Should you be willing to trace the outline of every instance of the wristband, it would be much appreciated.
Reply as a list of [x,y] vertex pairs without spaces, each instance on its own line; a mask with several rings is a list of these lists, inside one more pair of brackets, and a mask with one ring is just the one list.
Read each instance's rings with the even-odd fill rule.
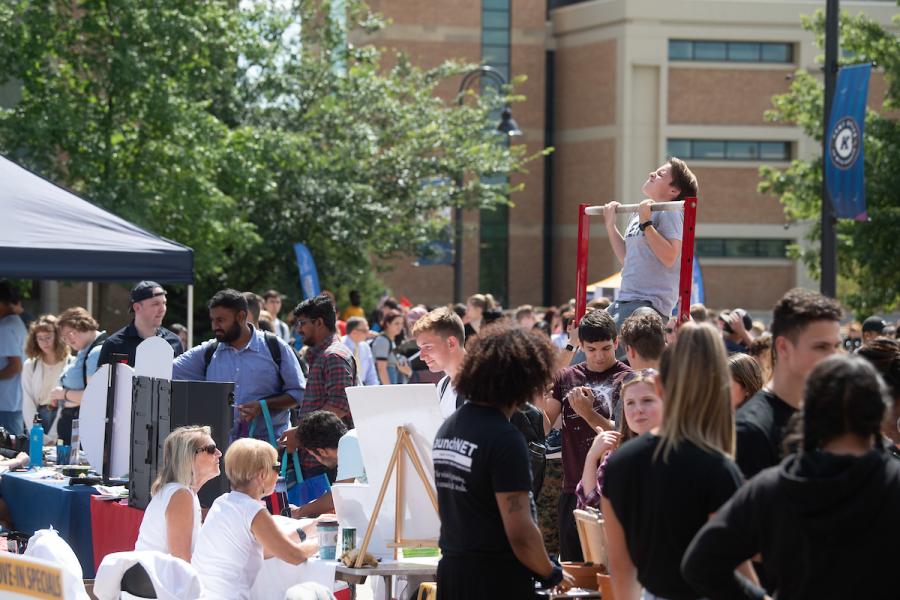
[[557,564],[554,564],[552,571],[546,578],[537,578],[538,583],[542,589],[550,589],[559,585],[563,579],[563,571],[561,566]]
[[573,352],[575,351],[575,347],[571,344],[566,344],[565,349],[566,351]]
[[648,227],[653,226],[653,222],[651,219],[640,224],[639,223],[639,227],[640,231],[645,231]]

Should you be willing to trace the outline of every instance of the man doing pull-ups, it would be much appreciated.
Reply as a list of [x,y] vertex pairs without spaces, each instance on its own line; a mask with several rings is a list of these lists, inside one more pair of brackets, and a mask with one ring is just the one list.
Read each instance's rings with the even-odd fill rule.
[[651,205],[658,202],[682,201],[687,197],[696,197],[698,190],[697,179],[682,160],[673,157],[651,173],[641,189],[647,198],[640,203],[638,211],[629,221],[624,237],[618,230],[616,224],[616,209],[621,203],[613,201],[603,206],[603,214],[610,244],[616,256],[623,265],[620,290],[617,300],[607,309],[615,321],[618,331],[625,319],[640,307],[653,307],[665,320],[670,316],[677,302],[680,271],[679,261],[684,217],[683,210],[651,212]]

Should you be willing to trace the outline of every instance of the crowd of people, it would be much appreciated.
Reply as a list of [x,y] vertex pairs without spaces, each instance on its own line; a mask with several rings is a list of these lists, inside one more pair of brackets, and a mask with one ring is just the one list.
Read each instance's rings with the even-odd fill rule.
[[[603,518],[609,571],[616,600],[892,597],[892,548],[900,523],[900,347],[896,326],[877,316],[841,326],[846,314],[837,301],[803,289],[789,290],[775,305],[768,323],[756,321],[741,307],[716,313],[701,305],[690,306],[690,320],[679,324],[674,317],[683,217],[679,211],[653,211],[651,205],[697,195],[697,180],[684,163],[674,158],[650,173],[642,189],[647,197],[621,235],[613,202],[603,210],[611,248],[624,265],[620,296],[591,300],[584,315],[576,315],[573,301],[558,307],[502,309],[489,294],[475,294],[464,304],[430,307],[384,297],[368,317],[359,293],[351,292],[347,306],[326,293],[302,301],[284,315],[282,294],[220,290],[207,302],[213,338],[188,349],[180,327],[165,328],[166,290],[156,282],[139,282],[130,292],[131,323],[109,336],[83,307],[36,318],[26,330],[14,288],[0,282],[0,425],[16,435],[39,421],[49,442],[69,439],[87,381],[105,362],[133,362],[140,341],[157,335],[173,346],[173,379],[234,382],[234,413],[223,465],[232,490],[216,499],[204,517],[196,492],[219,473],[221,453],[205,423],[170,433],[136,547],[168,553],[194,565],[207,592],[222,598],[246,598],[266,555],[298,565],[316,553],[315,520],[288,532],[277,526],[262,500],[271,496],[283,471],[275,446],[300,451],[299,470],[304,480],[324,475],[331,482],[367,482],[365,466],[346,392],[350,386],[431,382],[443,422],[434,441],[432,460],[441,523],[437,597],[462,600],[532,597],[535,591],[572,583],[559,562],[585,560],[573,510],[596,510]],[[290,507],[291,517],[327,518],[335,506],[328,492],[310,503]]]

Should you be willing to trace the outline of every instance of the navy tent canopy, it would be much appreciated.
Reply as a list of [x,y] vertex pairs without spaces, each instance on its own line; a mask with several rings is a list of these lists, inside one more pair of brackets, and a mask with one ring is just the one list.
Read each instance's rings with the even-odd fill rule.
[[130,282],[146,279],[162,282],[193,284],[193,249],[160,237],[86,201],[0,155],[0,277],[19,279],[104,281]]

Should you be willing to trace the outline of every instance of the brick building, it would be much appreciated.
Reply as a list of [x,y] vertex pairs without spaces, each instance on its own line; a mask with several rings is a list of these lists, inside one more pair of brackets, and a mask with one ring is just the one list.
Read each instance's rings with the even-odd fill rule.
[[[378,46],[406,51],[418,65],[433,66],[450,57],[489,64],[508,74],[528,76],[518,90],[528,98],[512,108],[530,152],[549,145],[557,149],[546,161],[530,163],[528,175],[514,177],[526,188],[512,198],[515,206],[499,214],[465,214],[463,295],[486,290],[505,300],[505,305],[561,303],[574,295],[577,209],[578,203],[639,202],[642,181],[669,154],[684,158],[698,176],[701,188],[696,247],[702,268],[708,305],[766,311],[784,291],[796,285],[817,288],[800,263],[786,257],[786,245],[802,241],[807,230],[801,225],[786,226],[778,199],[757,193],[760,165],[786,166],[792,159],[819,155],[819,145],[796,128],[763,121],[772,96],[787,91],[792,73],[800,67],[815,73],[818,50],[811,35],[800,28],[800,16],[824,7],[824,2],[751,0],[591,0],[578,2],[535,0],[456,0],[376,0],[370,4],[392,21],[374,40]],[[421,302],[440,304],[452,298],[453,266],[413,266],[415,258],[404,258],[384,277],[393,291]],[[589,282],[617,272],[619,265],[608,246],[601,217],[592,222]],[[896,12],[895,2],[847,2],[841,8],[855,14],[861,10],[885,25]],[[881,78],[874,75],[870,97],[880,98]],[[442,93],[452,99],[458,82],[449,82]]]

